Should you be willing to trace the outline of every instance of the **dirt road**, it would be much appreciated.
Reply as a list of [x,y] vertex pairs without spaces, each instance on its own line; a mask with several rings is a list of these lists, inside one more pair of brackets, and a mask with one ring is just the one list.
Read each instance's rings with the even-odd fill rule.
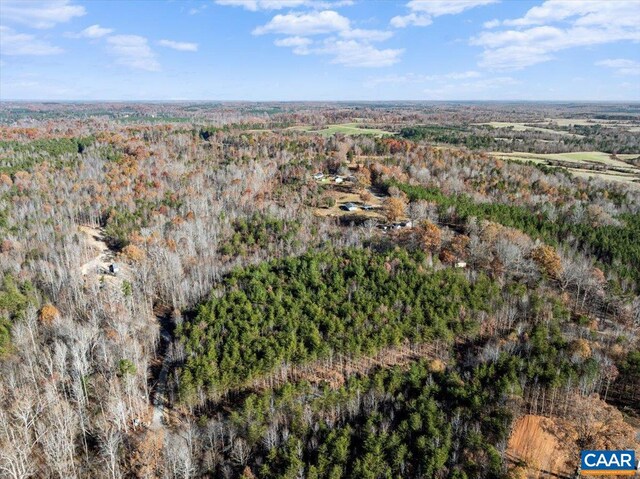
[[83,239],[88,247],[96,251],[96,256],[81,266],[80,269],[83,276],[91,273],[100,274],[105,274],[109,269],[109,265],[114,261],[114,254],[109,248],[103,238],[103,233],[101,229],[95,227],[80,225],[79,229],[83,234]]
[[[93,258],[81,265],[80,270],[83,276],[96,274],[108,285],[120,287],[123,280],[132,271],[126,266],[121,264],[122,270],[117,276],[109,274],[109,266],[115,261],[115,252],[110,249],[104,239],[103,229],[96,227],[84,225],[78,227],[82,235],[82,239],[87,247],[96,254]],[[166,401],[166,387],[169,365],[165,355],[167,349],[172,339],[162,319],[158,317],[161,326],[160,331],[159,358],[162,363],[161,369],[150,399],[153,409],[152,421],[149,425],[150,429],[157,430],[163,428],[164,405]]]

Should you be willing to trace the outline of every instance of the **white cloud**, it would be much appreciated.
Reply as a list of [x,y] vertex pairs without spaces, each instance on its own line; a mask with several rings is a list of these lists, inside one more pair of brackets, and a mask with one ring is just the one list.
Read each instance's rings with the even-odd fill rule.
[[180,42],[169,40],[164,39],[157,42],[159,45],[180,51],[187,51],[194,52],[198,50],[198,44],[189,42]]
[[73,18],[85,15],[86,11],[84,7],[80,5],[75,5],[69,0],[34,0],[30,1],[20,0],[2,0],[0,4],[2,20],[5,22],[22,24],[32,28],[43,29],[54,27],[56,24],[67,22]]
[[498,2],[498,0],[412,0],[406,6],[413,11],[422,12],[435,17],[446,15],[455,15],[472,8]]
[[514,69],[521,68],[553,59],[554,53],[569,48],[625,41],[640,42],[640,2],[612,0],[607,2],[599,2],[584,0],[547,0],[542,5],[532,8],[521,18],[505,20],[501,22],[492,21],[486,28],[501,25],[514,28],[482,32],[471,40],[470,44],[484,47],[480,63],[483,67],[499,69]]
[[363,40],[374,42],[387,40],[393,36],[393,32],[387,31],[376,30],[360,29],[351,29],[340,32],[340,36],[346,39],[350,39]]
[[188,10],[188,14],[191,15],[195,15],[203,11],[207,8],[207,4],[206,4],[199,5],[201,6],[191,8]]
[[95,39],[103,37],[113,32],[113,29],[105,28],[97,24],[92,25],[77,33],[73,33],[65,35],[71,38],[86,38]]
[[275,16],[265,25],[254,29],[253,34],[258,35],[273,33],[298,36],[299,35],[303,36],[332,33],[342,31],[349,30],[350,26],[349,19],[331,10],[318,11],[320,12],[279,14]]
[[270,33],[297,36],[303,36],[329,34],[336,33],[346,39],[350,39],[372,41],[383,41],[388,39],[394,34],[388,31],[359,29],[352,29],[350,20],[334,11],[329,10],[317,11],[319,12],[279,14],[275,16],[265,25],[256,28],[253,32],[254,35],[260,35]]
[[323,46],[315,50],[314,53],[331,55],[334,57],[331,62],[351,67],[360,67],[373,68],[390,66],[398,62],[403,49],[379,49],[367,43],[360,42],[355,40],[341,40],[330,38],[324,41]]
[[299,55],[306,55],[310,53],[308,46],[313,43],[311,39],[304,37],[295,36],[293,37],[287,37],[282,39],[278,39],[274,41],[274,45],[281,47],[287,47],[292,48],[293,53]]
[[[403,49],[382,49],[372,46],[371,42],[379,42],[389,39],[394,33],[386,31],[352,28],[350,20],[334,11],[330,10],[302,12],[275,15],[267,24],[253,30],[253,35],[261,35],[269,33],[287,35],[286,38],[275,40],[274,45],[282,47],[291,47],[294,54],[301,55],[315,54],[332,56],[332,63],[355,67],[382,67],[391,65],[399,61]],[[326,37],[314,43],[308,36],[324,36]]]
[[390,23],[393,27],[400,28],[404,28],[411,25],[416,26],[424,27],[429,25],[433,23],[432,18],[428,15],[420,15],[415,13],[411,13],[403,16],[396,16],[391,19]]
[[154,53],[149,46],[146,38],[135,35],[115,35],[107,38],[110,53],[115,57],[118,64],[132,68],[149,71],[158,71],[160,66]]
[[288,37],[281,39],[276,40],[274,43],[276,46],[285,47],[302,47],[307,46],[313,42],[308,38],[295,36],[293,37]]
[[8,27],[4,26],[0,26],[0,54],[5,55],[12,55],[14,56],[21,55],[43,56],[63,53],[62,49],[39,39],[33,35],[21,33],[19,33]]
[[245,9],[250,11],[269,10],[280,10],[285,8],[308,7],[317,9],[336,8],[353,4],[353,0],[331,1],[297,0],[216,0],[216,4],[227,6],[243,7]]
[[640,62],[628,59],[606,59],[596,63],[597,66],[607,67],[615,70],[617,74],[622,75],[640,75]]
[[491,20],[486,22],[484,22],[483,27],[486,29],[491,29],[496,27],[500,25],[500,20],[496,19]]
[[315,43],[307,37],[288,37],[283,39],[279,39],[274,42],[276,46],[292,48],[293,53],[299,55],[307,55],[312,54],[333,56],[331,63],[339,64],[350,67],[356,67],[373,68],[390,66],[398,62],[403,50],[399,49],[379,49],[371,45],[365,41],[351,40],[345,40],[335,37],[330,37],[318,43]]
[[495,3],[499,0],[412,0],[405,5],[409,8],[410,13],[406,15],[398,16],[393,17],[390,22],[393,27],[402,28],[409,26],[427,26],[431,24],[434,18],[444,15],[455,15],[476,7]]

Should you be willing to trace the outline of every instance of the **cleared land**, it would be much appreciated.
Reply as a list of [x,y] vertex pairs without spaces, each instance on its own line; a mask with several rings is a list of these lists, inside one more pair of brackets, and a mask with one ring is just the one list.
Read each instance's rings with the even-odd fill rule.
[[[314,209],[317,216],[332,217],[354,216],[355,217],[366,217],[382,221],[384,220],[384,216],[382,212],[382,203],[383,197],[372,194],[372,198],[366,204],[375,208],[371,210],[363,210],[362,207],[366,203],[362,201],[359,193],[355,192],[351,185],[344,186],[332,185],[332,189],[327,191],[327,195],[335,199],[335,205],[328,207],[322,207]],[[358,208],[355,212],[350,212],[340,208],[347,203],[354,203]]]
[[546,120],[543,124],[553,123],[560,127],[576,126],[592,126],[599,125],[609,127],[617,127],[626,129],[631,132],[640,131],[640,124],[637,122],[631,122],[624,120],[602,119],[578,119],[556,118],[551,118]]
[[600,152],[581,152],[546,154],[515,152],[510,153],[494,152],[492,156],[502,159],[543,164],[554,167],[564,167],[577,176],[586,177],[595,177],[605,180],[629,183],[640,187],[640,168],[621,160],[635,159],[638,155],[621,155],[617,158],[612,158],[608,153]]
[[621,412],[600,399],[597,395],[586,397],[575,397],[567,406],[557,410],[563,412],[563,418],[553,415],[545,416],[526,413],[515,421],[506,451],[506,457],[512,463],[515,477],[537,478],[542,477],[554,477],[571,478],[579,463],[580,443],[588,438],[592,449],[635,449],[638,445],[638,429],[626,421]]
[[302,131],[315,134],[319,134],[323,136],[331,136],[337,133],[348,135],[364,135],[379,136],[392,135],[395,133],[375,128],[363,127],[361,123],[346,123],[344,124],[333,124],[318,130],[311,126],[298,126],[287,128],[290,130]]
[[515,131],[536,131],[561,135],[567,135],[575,137],[584,137],[582,135],[556,129],[557,128],[565,128],[573,126],[601,126],[611,128],[620,128],[625,129],[630,132],[635,132],[640,131],[640,123],[623,120],[577,119],[549,118],[544,121],[536,122],[502,122],[498,121],[482,123],[478,125],[483,125],[490,126],[497,129],[509,128]]
[[581,135],[575,134],[563,131],[555,130],[547,128],[540,127],[528,126],[524,123],[504,122],[489,122],[487,123],[479,123],[479,125],[485,125],[497,129],[509,128],[515,131],[536,131],[546,133],[556,134],[561,135],[566,135],[576,137],[584,137]]

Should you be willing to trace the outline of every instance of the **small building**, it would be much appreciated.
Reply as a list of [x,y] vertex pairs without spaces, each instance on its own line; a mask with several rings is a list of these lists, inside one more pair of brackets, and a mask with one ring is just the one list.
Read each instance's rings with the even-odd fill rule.
[[324,174],[320,172],[317,173],[313,175],[313,177],[316,180],[320,180],[324,178]]
[[342,183],[344,182],[344,178],[339,176],[337,176],[334,178],[334,182],[340,184],[338,183]]
[[460,261],[458,262],[456,262],[455,265],[456,268],[466,268],[467,264],[466,262]]
[[120,266],[115,263],[111,263],[109,266],[109,273],[113,274],[114,275],[118,274],[119,270],[120,272]]
[[355,211],[359,208],[353,203],[349,202],[350,203],[346,203],[340,206],[340,208],[346,211]]

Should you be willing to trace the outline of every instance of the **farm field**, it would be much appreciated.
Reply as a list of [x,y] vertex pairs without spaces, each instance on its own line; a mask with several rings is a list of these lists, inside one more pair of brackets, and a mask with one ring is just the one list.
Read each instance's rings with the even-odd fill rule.
[[561,135],[566,135],[576,137],[582,137],[582,135],[540,127],[536,127],[528,126],[524,123],[504,122],[490,122],[486,123],[479,123],[479,125],[491,126],[494,129],[511,128],[515,131],[536,131],[540,132],[556,134]]
[[553,123],[560,127],[576,126],[589,126],[600,125],[610,127],[619,127],[624,128],[631,132],[640,131],[640,125],[636,122],[631,122],[623,120],[601,119],[578,119],[556,118],[550,118],[539,124],[544,125],[549,123]]
[[[607,180],[625,182],[640,186],[640,168],[636,167],[618,159],[612,159],[609,154],[602,152],[579,152],[548,154],[517,152],[508,153],[494,152],[493,156],[501,159],[528,162],[568,168],[575,176],[588,177],[596,177]],[[629,160],[637,157],[637,155],[619,155],[621,159]]]
[[297,126],[288,128],[288,130],[294,130],[307,132],[329,137],[337,133],[347,135],[364,135],[379,136],[392,135],[395,133],[375,128],[362,128],[359,123],[353,122],[355,123],[335,124],[329,125],[325,128],[317,130],[310,126]]
[[640,124],[634,122],[613,120],[597,119],[577,119],[549,118],[544,121],[538,122],[503,122],[499,121],[480,123],[478,125],[483,125],[490,126],[497,129],[507,128],[511,128],[515,131],[536,131],[583,138],[583,135],[568,132],[554,129],[558,127],[563,128],[574,126],[602,126],[612,128],[623,128],[630,132],[636,132],[640,131]]

